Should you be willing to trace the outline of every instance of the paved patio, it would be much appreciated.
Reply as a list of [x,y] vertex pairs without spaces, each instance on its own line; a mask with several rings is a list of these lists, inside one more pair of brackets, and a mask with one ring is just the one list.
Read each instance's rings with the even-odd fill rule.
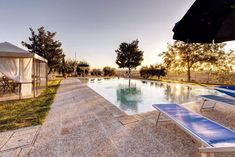
[[[0,156],[54,156],[58,157],[67,156],[134,156],[175,157],[195,157],[199,156],[198,149],[199,144],[192,140],[193,139],[172,123],[161,123],[156,130],[155,124],[156,111],[145,113],[139,115],[129,116],[124,113],[95,92],[82,83],[76,78],[71,78],[63,80],[59,89],[54,103],[45,122],[42,126],[38,126],[2,133],[0,135]],[[235,109],[218,105],[214,111],[207,111],[202,114],[230,128],[235,129]],[[199,112],[199,107],[198,103],[184,104],[188,107]],[[235,154],[216,154],[216,157],[234,157]]]

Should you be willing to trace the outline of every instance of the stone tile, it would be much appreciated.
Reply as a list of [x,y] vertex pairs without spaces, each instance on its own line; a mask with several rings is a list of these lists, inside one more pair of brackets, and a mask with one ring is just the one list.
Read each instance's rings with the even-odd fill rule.
[[27,134],[36,134],[38,130],[40,127],[41,126],[32,126],[34,127],[29,127],[21,129],[15,130],[13,136],[13,137],[17,136],[21,136]]
[[1,149],[10,138],[13,134],[13,131],[7,131],[9,132],[4,132],[0,133],[0,151]]
[[31,147],[31,146],[27,147],[22,148],[18,156],[19,157],[28,157],[30,153]]
[[136,116],[130,116],[126,115],[128,116],[123,116],[118,118],[119,121],[124,125],[125,125],[132,123],[140,121],[134,117]]
[[59,148],[57,153],[59,157],[60,156],[68,157],[73,156],[82,156],[84,155],[84,151],[89,145],[84,142],[80,137],[73,137],[73,139],[67,137],[67,138],[60,139],[60,142],[58,144],[58,148]]
[[151,112],[147,112],[139,114],[137,114],[145,119],[155,119],[157,116],[159,112],[157,111],[149,111]]
[[21,148],[17,148],[17,149],[5,151],[0,151],[0,157],[17,157],[19,154],[21,150]]
[[89,156],[101,157],[105,157],[109,156],[112,157],[118,156],[117,153],[117,152],[114,146],[110,140],[106,139],[107,140],[97,141],[97,142],[92,144],[92,149],[90,149],[89,153],[88,151],[86,155]]
[[21,134],[20,136],[17,134],[13,134],[13,135],[2,148],[1,150],[3,151],[6,150],[16,148],[21,147],[32,144],[33,141],[35,136],[35,133],[30,133],[32,134]]
[[139,121],[140,121],[144,119],[144,117],[140,115],[134,115],[134,118],[138,120]]
[[59,156],[60,151],[61,147],[60,142],[62,142],[58,139],[55,139],[51,140],[51,139],[46,141],[42,140],[44,141],[39,141],[35,143],[30,152],[29,156],[32,157],[42,157],[46,156],[47,157],[52,157]]

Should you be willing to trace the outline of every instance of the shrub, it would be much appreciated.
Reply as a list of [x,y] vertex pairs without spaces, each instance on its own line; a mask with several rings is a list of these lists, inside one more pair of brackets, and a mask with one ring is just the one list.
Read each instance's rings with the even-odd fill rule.
[[101,76],[102,75],[102,71],[99,69],[94,69],[91,71],[91,75],[96,76]]
[[158,77],[158,81],[162,76],[166,76],[166,70],[162,65],[158,65],[152,66],[153,65],[149,66],[151,67],[145,66],[140,69],[140,73],[141,77],[146,78],[148,78],[152,76],[156,76]]
[[105,76],[111,76],[115,75],[115,68],[112,68],[107,66],[103,68],[104,77]]

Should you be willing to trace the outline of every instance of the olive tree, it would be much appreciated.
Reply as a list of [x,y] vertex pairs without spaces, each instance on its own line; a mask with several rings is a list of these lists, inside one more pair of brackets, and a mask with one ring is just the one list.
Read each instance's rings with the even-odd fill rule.
[[120,68],[128,68],[129,78],[131,75],[131,69],[135,68],[139,66],[143,60],[143,54],[144,52],[140,50],[138,45],[139,41],[137,40],[135,40],[130,43],[128,43],[124,42],[120,44],[119,48],[115,51],[117,54],[116,63],[119,67]]

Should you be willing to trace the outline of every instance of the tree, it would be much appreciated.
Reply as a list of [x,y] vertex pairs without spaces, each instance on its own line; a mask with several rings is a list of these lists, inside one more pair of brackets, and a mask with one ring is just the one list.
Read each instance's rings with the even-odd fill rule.
[[160,64],[158,64],[154,66],[151,66],[152,71],[151,75],[153,76],[157,76],[158,78],[158,80],[162,77],[166,76],[167,72],[166,74],[166,70],[165,67]]
[[103,68],[104,77],[105,76],[111,76],[115,75],[115,68],[112,68],[107,66]]
[[189,81],[191,81],[191,70],[200,68],[203,64],[204,63],[210,64],[213,65],[217,65],[221,66],[220,61],[220,60],[224,60],[223,58],[227,55],[224,50],[224,48],[225,44],[207,44],[191,43],[187,43],[179,41],[176,41],[172,44],[168,44],[168,50],[160,54],[163,58],[164,59],[164,63],[169,70],[175,71],[179,70],[180,71],[187,71],[188,82]]
[[76,70],[78,75],[82,75],[83,76],[88,75],[90,67],[90,65],[85,61],[80,61],[78,64],[77,69],[78,70]]
[[149,69],[148,66],[143,66],[142,68],[141,66],[140,72],[140,76],[144,78],[145,78],[145,79],[150,77]]
[[64,66],[64,73],[70,74],[74,73],[78,64],[79,63],[75,60],[69,60],[71,59],[67,60],[66,59]]
[[102,75],[102,71],[99,69],[94,69],[91,71],[91,75],[96,76],[101,76]]
[[56,34],[56,32],[54,32],[46,31],[44,27],[41,27],[37,29],[38,33],[37,33],[31,28],[29,28],[31,33],[31,37],[29,37],[29,43],[22,41],[22,45],[28,48],[29,52],[38,54],[48,60],[49,74],[54,68],[54,70],[59,71],[60,67],[61,68],[63,57],[63,51],[61,47],[63,45],[59,41],[54,39]]
[[84,74],[83,68],[82,70],[78,65],[76,70],[77,74],[78,75],[80,76]]
[[216,63],[217,64],[203,63],[198,70],[203,71],[207,71],[208,73],[208,83],[210,79],[210,75],[214,74],[214,76],[213,78],[219,82],[223,82],[224,80],[225,79],[230,80],[231,78],[231,77],[230,73],[234,71],[235,57],[234,53],[231,49],[229,52],[224,54],[223,56],[219,57]]
[[138,45],[139,41],[137,40],[132,41],[134,42],[128,43],[124,42],[120,44],[119,48],[115,51],[117,54],[116,63],[119,67],[120,68],[128,68],[129,78],[131,74],[131,69],[139,66],[143,60],[143,54],[144,52],[140,50]]
[[156,76],[158,77],[158,81],[162,76],[165,76],[166,74],[166,70],[164,66],[163,68],[163,66],[159,64],[160,65],[152,65],[150,66],[151,67],[145,66],[140,69],[140,73],[141,77],[145,78],[154,77],[152,76]]

